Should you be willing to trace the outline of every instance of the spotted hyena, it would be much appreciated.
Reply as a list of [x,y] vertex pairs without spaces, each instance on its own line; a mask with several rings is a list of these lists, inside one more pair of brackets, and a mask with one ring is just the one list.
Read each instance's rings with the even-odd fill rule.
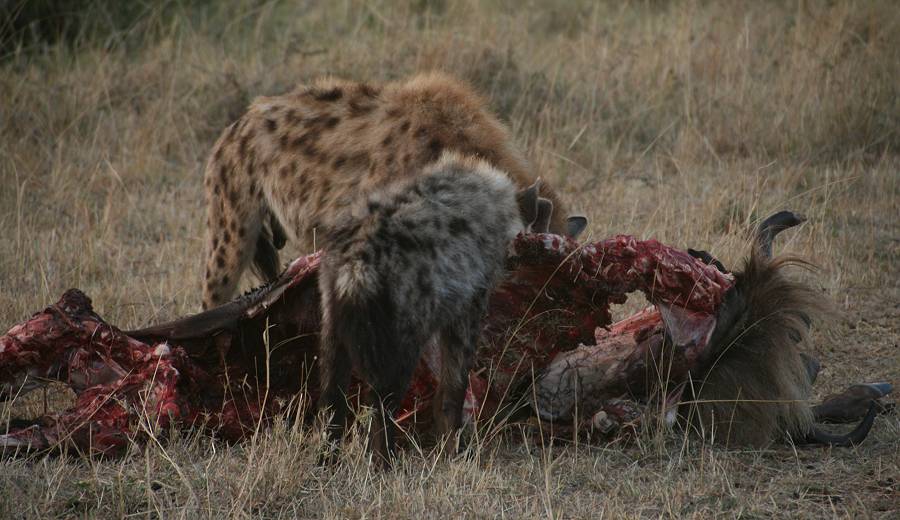
[[[208,239],[203,304],[206,309],[229,300],[242,273],[251,261],[261,277],[273,279],[279,269],[277,252],[289,237],[309,252],[317,246],[317,228],[332,221],[335,215],[363,194],[397,180],[415,176],[447,150],[479,157],[511,178],[521,188],[534,182],[532,171],[513,143],[506,128],[489,112],[484,101],[466,85],[443,74],[425,74],[400,82],[378,85],[327,79],[280,96],[257,98],[244,115],[226,129],[216,143],[206,168],[205,187],[208,206]],[[584,227],[583,219],[567,220],[560,216],[565,210],[551,188],[544,186],[542,192],[555,206],[552,232],[564,233]]]
[[509,244],[516,235],[537,218],[539,203],[535,185],[520,192],[510,177],[484,161],[447,152],[439,161],[423,168],[417,176],[374,191],[350,207],[332,226],[324,226],[322,240],[324,255],[318,283],[322,297],[323,335],[320,351],[321,390],[320,407],[333,411],[331,434],[335,441],[341,436],[347,406],[345,395],[352,367],[368,384],[376,413],[371,440],[377,454],[388,460],[393,452],[393,418],[425,346],[432,338],[439,339],[442,371],[435,401],[435,418],[438,432],[446,433],[461,426],[463,400],[488,295],[499,280]]

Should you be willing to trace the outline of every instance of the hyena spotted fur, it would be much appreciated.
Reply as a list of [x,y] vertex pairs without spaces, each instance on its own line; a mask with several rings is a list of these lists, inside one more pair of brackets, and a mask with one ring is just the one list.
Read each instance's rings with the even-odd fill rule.
[[393,453],[394,429],[392,419],[409,384],[424,347],[431,339],[439,342],[442,362],[438,390],[434,400],[437,431],[444,434],[460,427],[463,400],[488,295],[500,279],[508,249],[513,238],[536,218],[549,219],[547,200],[538,200],[536,185],[521,191],[509,177],[484,161],[449,153],[408,181],[371,193],[323,233],[324,255],[318,283],[322,297],[323,333],[319,364],[321,380],[320,408],[333,412],[330,431],[333,440],[340,440],[347,409],[345,395],[352,366],[369,385],[371,399],[376,411],[371,437],[372,447],[381,458],[389,461]]
[[[208,208],[206,269],[203,296],[204,309],[219,305],[230,299],[245,268],[252,262],[261,278],[275,278],[280,267],[277,252],[289,237],[310,252],[316,247],[316,229],[331,222],[338,213],[363,194],[400,180],[416,176],[446,150],[478,157],[509,176],[517,186],[527,187],[536,177],[514,144],[506,128],[489,112],[484,101],[463,83],[442,74],[425,74],[400,82],[376,85],[327,79],[280,96],[257,98],[244,115],[226,129],[216,143],[206,166],[205,187]],[[552,201],[556,209],[550,231],[561,234],[584,227],[583,218],[566,222],[561,202],[549,187],[543,186],[543,195]]]

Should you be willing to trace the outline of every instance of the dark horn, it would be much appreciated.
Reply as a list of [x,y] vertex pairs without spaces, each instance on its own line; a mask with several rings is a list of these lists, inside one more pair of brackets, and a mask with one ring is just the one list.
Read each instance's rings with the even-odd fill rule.
[[722,263],[708,252],[703,250],[696,250],[688,247],[687,251],[689,255],[700,260],[707,265],[711,265],[721,272],[727,274],[729,272]]
[[807,220],[805,216],[789,211],[781,211],[770,216],[761,223],[758,229],[757,236],[757,240],[761,251],[766,258],[772,258],[772,244],[774,239],[777,234],[784,230],[802,223]]
[[827,445],[837,447],[846,447],[858,445],[864,441],[872,427],[877,413],[877,408],[874,400],[870,405],[869,409],[866,415],[856,428],[848,434],[832,434],[821,430],[815,424],[805,440],[807,444]]
[[888,395],[893,391],[893,387],[890,383],[884,382],[878,383],[868,383],[863,385],[870,388],[875,392],[879,394],[879,397],[883,397]]

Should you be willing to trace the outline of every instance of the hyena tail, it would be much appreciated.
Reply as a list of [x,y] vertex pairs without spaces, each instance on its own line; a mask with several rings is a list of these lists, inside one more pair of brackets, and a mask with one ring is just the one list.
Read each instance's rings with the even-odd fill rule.
[[368,300],[373,299],[379,291],[376,271],[373,266],[361,259],[353,259],[338,266],[335,281],[335,289],[340,299],[349,302],[357,302],[362,305]]
[[268,224],[264,223],[257,239],[254,256],[252,264],[252,270],[258,277],[265,281],[270,281],[275,279],[279,275],[280,269],[280,263],[278,251],[283,248],[286,243],[286,234],[284,229],[274,215],[269,214]]
[[408,388],[419,357],[421,345],[410,342],[410,338],[401,333],[403,326],[398,320],[387,289],[382,288],[373,296],[344,300],[335,293],[334,298],[325,297],[330,325],[326,334],[328,352],[323,352],[322,386],[323,405],[336,410],[331,425],[331,437],[335,440],[343,429],[336,421],[343,417],[344,406],[339,401],[338,385],[344,385],[349,379],[349,369],[339,364],[348,360],[370,387],[366,400],[375,410],[369,435],[372,451],[384,462],[392,461],[394,454],[396,428],[393,419],[398,411]]
[[401,399],[406,390],[419,357],[417,346],[404,344],[408,339],[399,333],[397,319],[390,298],[383,297],[384,290],[374,295],[352,300],[337,299],[333,316],[334,322],[340,325],[334,327],[333,332],[337,341],[344,346],[354,365],[360,370],[361,374],[380,398]]

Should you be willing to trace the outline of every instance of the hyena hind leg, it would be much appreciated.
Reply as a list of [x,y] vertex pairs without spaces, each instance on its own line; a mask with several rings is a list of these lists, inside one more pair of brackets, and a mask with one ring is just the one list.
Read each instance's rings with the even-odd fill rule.
[[480,330],[481,318],[480,313],[477,317],[473,315],[453,323],[442,330],[439,339],[441,354],[441,373],[437,392],[434,400],[435,430],[438,435],[444,437],[444,449],[453,446],[453,438],[448,436],[462,428],[462,415],[464,402],[469,380],[469,375],[473,362]]
[[208,214],[209,218],[206,251],[206,272],[203,290],[203,308],[207,309],[219,306],[230,300],[238,285],[241,275],[256,254],[258,240],[261,238],[264,211],[260,208],[230,208],[226,212],[224,199],[209,204]]
[[371,449],[377,457],[376,462],[380,464],[392,465],[396,455],[396,430],[395,417],[408,386],[408,383],[397,383],[384,386],[371,386],[369,398],[374,410],[374,415],[369,436]]
[[[409,358],[399,359],[395,362],[382,365],[380,373],[375,373],[370,370],[368,376],[370,388],[368,399],[374,410],[374,415],[370,431],[370,446],[376,456],[376,462],[387,465],[392,464],[396,454],[396,431],[395,416],[409,387],[419,356],[410,354]],[[400,352],[420,353],[419,349],[412,346],[408,349],[401,349]],[[416,341],[417,346],[425,343]]]
[[[343,344],[335,341],[333,333],[326,333],[322,338],[319,356],[320,394],[318,405],[320,410],[326,414],[326,424],[328,440],[332,445],[329,449],[339,447],[347,425],[349,408],[346,395],[351,379],[351,360]],[[322,460],[322,462],[333,461],[332,457]]]

